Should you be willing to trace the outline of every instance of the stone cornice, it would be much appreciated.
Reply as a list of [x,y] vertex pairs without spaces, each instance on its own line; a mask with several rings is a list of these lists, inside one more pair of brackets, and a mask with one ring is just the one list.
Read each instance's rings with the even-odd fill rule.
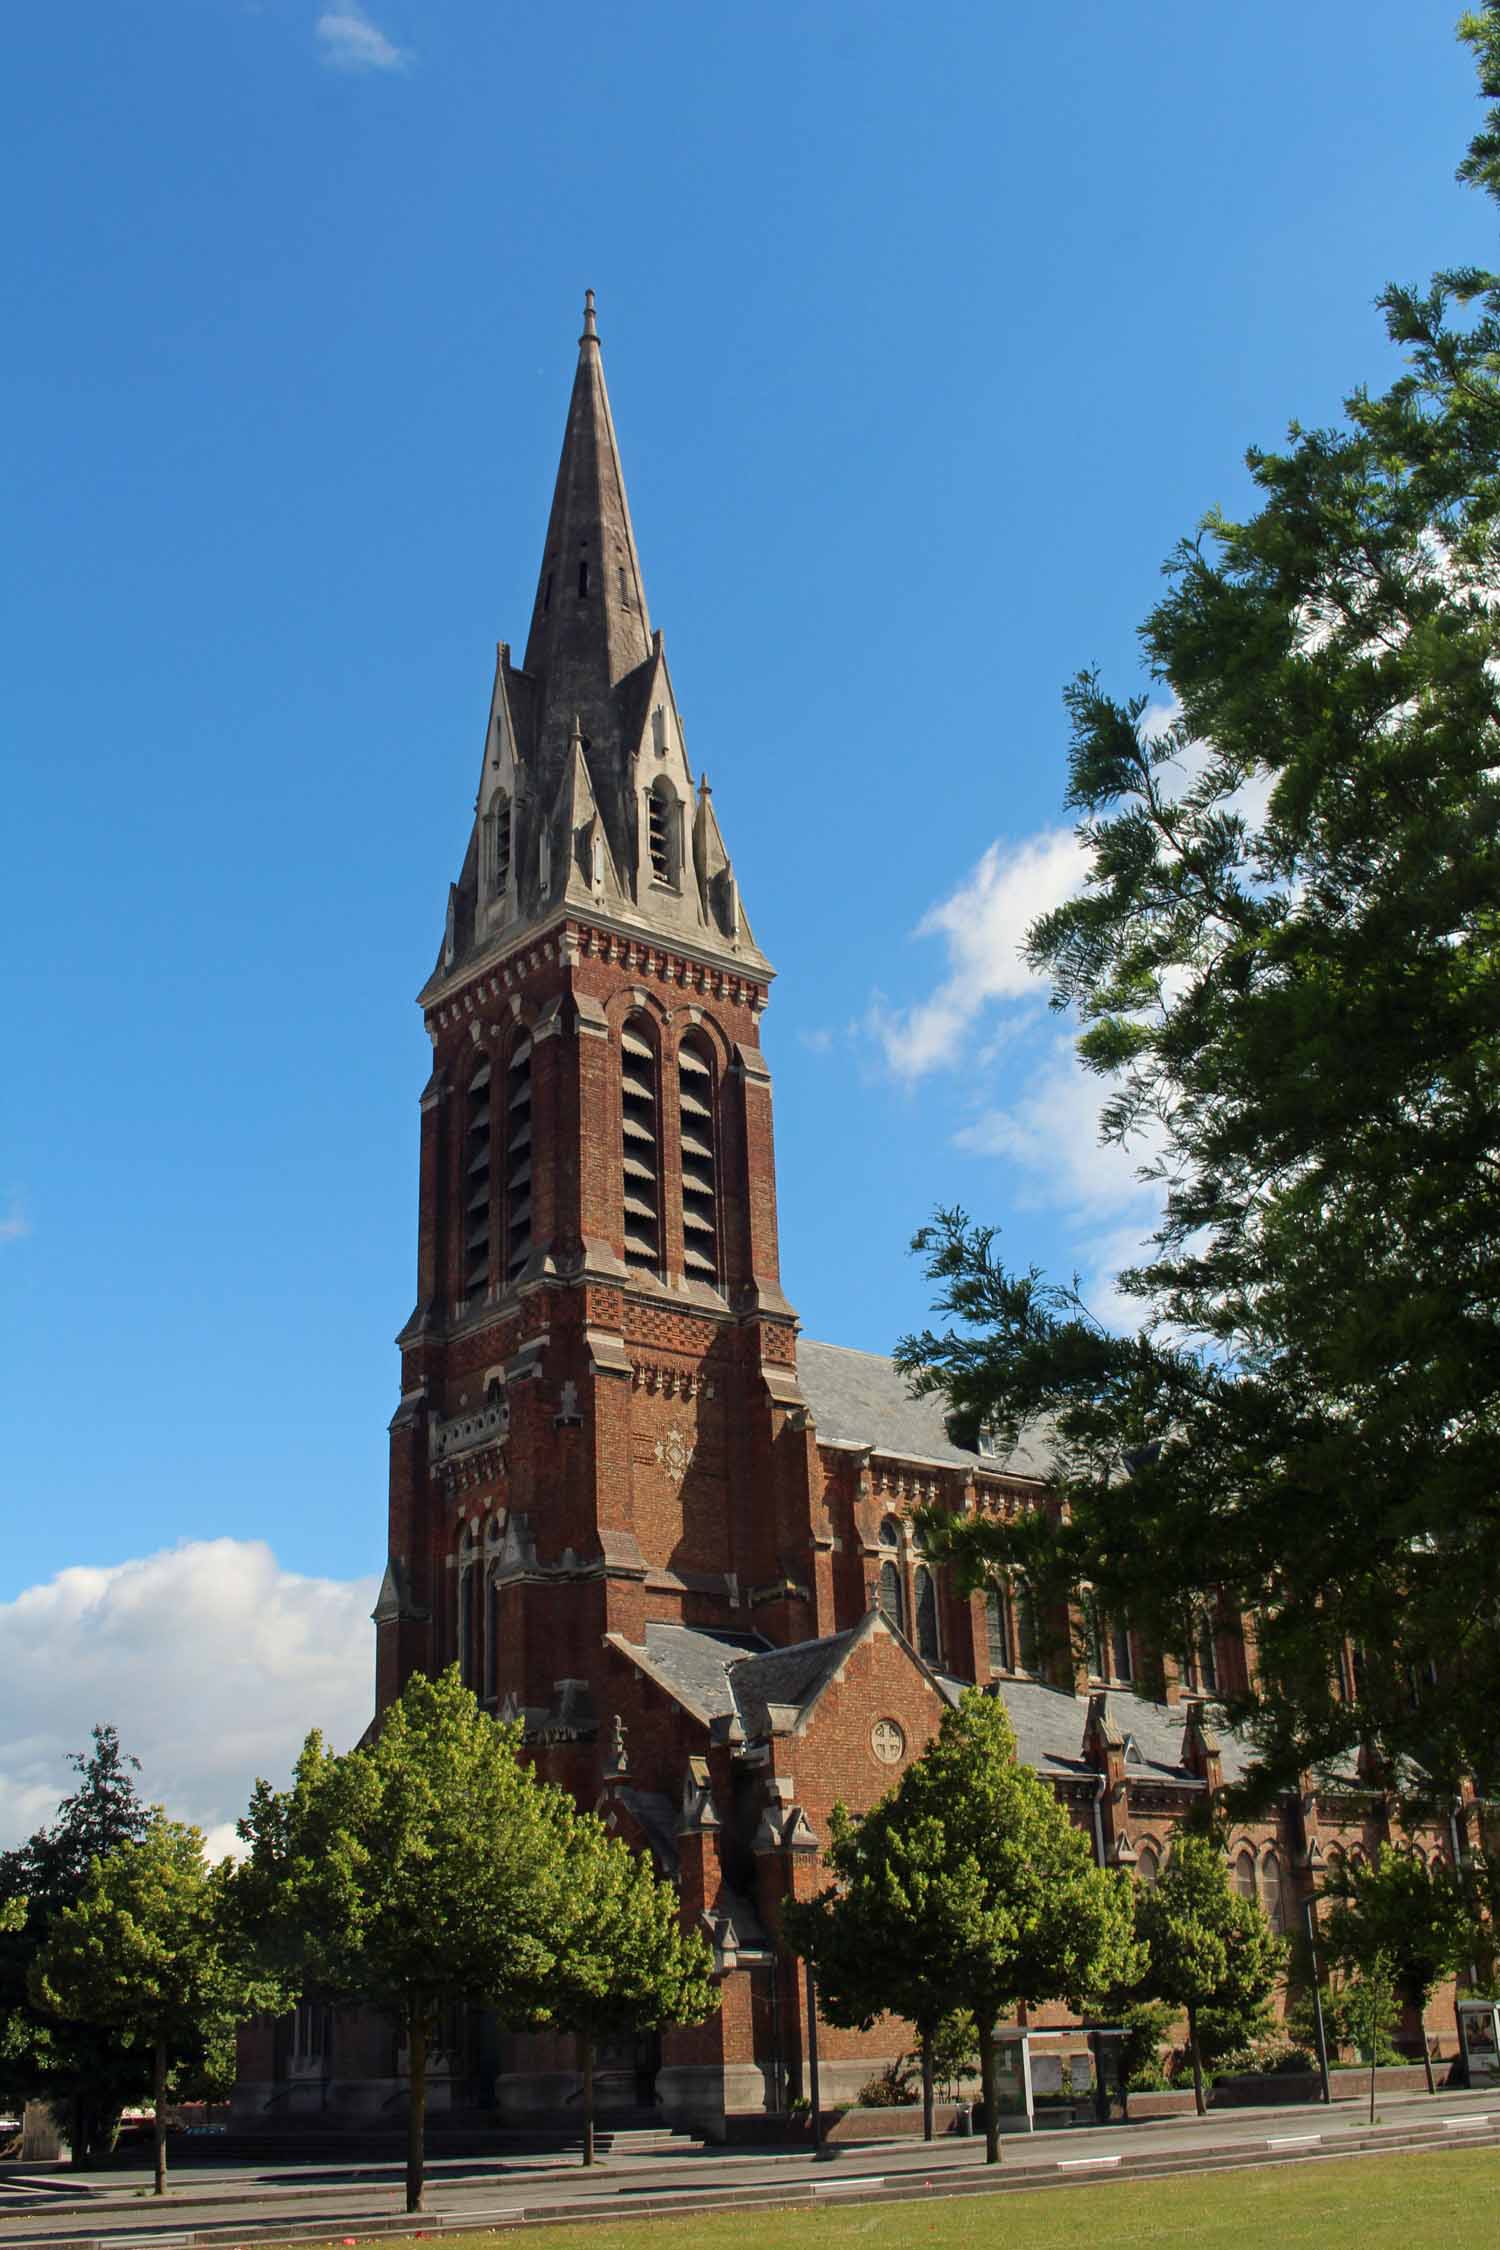
[[436,1032],[475,1014],[482,1000],[508,994],[537,970],[554,963],[568,966],[582,957],[612,960],[642,976],[750,1007],[756,1014],[765,1006],[774,972],[760,955],[742,960],[600,914],[584,917],[565,907],[523,932],[517,932],[445,976],[429,982],[418,997],[429,1031]]

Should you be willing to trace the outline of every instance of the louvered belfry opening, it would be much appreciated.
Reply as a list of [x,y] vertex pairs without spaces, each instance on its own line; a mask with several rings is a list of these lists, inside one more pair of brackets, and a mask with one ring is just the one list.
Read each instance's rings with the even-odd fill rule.
[[498,801],[494,814],[494,887],[497,892],[503,892],[509,881],[512,853],[512,808],[508,798],[503,797]]
[[691,1036],[680,1046],[678,1061],[680,1141],[681,1145],[684,1267],[688,1276],[713,1285],[719,1280],[718,1214],[713,1066],[701,1041]]
[[505,1204],[504,1268],[506,1285],[514,1283],[529,1261],[532,1241],[532,1169],[531,1040],[524,1032],[510,1054],[506,1079]]
[[669,827],[670,809],[665,793],[661,788],[655,787],[649,792],[648,807],[648,831],[649,853],[653,877],[664,884],[671,880],[671,843]]
[[467,1084],[463,1164],[464,1214],[463,1286],[465,1298],[482,1296],[488,1288],[491,1227],[491,1071],[489,1061],[480,1061]]
[[632,1270],[657,1273],[661,1263],[661,1223],[658,1073],[656,1050],[640,1017],[630,1018],[622,1033],[622,1171],[625,1260]]

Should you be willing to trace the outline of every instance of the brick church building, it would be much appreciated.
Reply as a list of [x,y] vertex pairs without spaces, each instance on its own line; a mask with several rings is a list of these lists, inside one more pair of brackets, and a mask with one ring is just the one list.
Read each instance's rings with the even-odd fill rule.
[[[605,2056],[600,2096],[721,2130],[726,2116],[779,2108],[806,2087],[805,1994],[776,1940],[781,1901],[821,1887],[819,1849],[836,1799],[860,1809],[887,1790],[966,1682],[986,1684],[1007,1706],[1023,1757],[1049,1780],[1104,1862],[1153,1881],[1176,1821],[1240,1768],[1241,1746],[1210,1728],[1206,1701],[1248,1661],[1235,1619],[1214,1619],[1181,1658],[1141,1648],[1123,1620],[1036,1620],[1017,1591],[962,1598],[925,1558],[908,1514],[916,1503],[1007,1511],[1046,1503],[1044,1446],[1001,1455],[955,1443],[938,1400],[914,1400],[887,1358],[803,1338],[780,1281],[771,1083],[759,1036],[772,982],[705,779],[695,780],[632,529],[590,294],[524,656],[498,648],[470,838],[422,1004],[433,1064],[422,1098],[416,1306],[400,1335],[401,1397],[390,1430],[389,1558],[377,1605],[377,1707],[455,1659],[487,1709],[522,1718],[535,1762],[655,1858],[714,1947],[723,2007],[708,2023]],[[311,2009],[245,2039],[240,2115],[389,2117],[402,2092],[402,2056],[380,2023]],[[1314,1787],[1229,1845],[1233,1879],[1287,1928],[1330,1851],[1371,1850],[1387,1833],[1387,1804],[1373,1780],[1353,1773],[1335,1792]],[[557,2041],[508,2034],[478,2014],[450,2026],[433,2099],[513,2117],[559,2111],[577,2091],[572,2054]],[[901,2041],[889,2024],[864,2037],[820,2028],[823,2098],[849,2098]]]

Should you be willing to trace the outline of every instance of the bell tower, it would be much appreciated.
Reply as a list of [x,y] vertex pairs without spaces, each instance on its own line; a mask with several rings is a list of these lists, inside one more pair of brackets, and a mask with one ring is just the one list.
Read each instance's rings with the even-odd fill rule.
[[694,780],[660,632],[650,625],[590,293],[523,664],[498,645],[468,851],[449,895],[440,957],[420,996],[433,1069],[422,1099],[416,1307],[401,1334],[402,1397],[391,1427],[389,1560],[377,1607],[377,1703],[383,1708],[411,1673],[457,1662],[491,1708],[524,1712],[533,1737],[554,1745],[589,1740],[599,1720],[606,1636],[659,1619],[794,1640],[816,1633],[810,1438],[796,1374],[796,1321],[780,1290],[770,1083],[758,1036],[773,971],[755,943],[705,777]]

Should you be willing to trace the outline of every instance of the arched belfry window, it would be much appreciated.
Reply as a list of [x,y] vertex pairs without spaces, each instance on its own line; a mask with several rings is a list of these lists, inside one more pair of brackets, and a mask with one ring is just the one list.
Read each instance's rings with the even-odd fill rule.
[[933,1573],[926,1563],[918,1566],[914,1576],[915,1639],[918,1652],[927,1663],[936,1664],[941,1656],[937,1597]]
[[524,1269],[531,1255],[532,1174],[531,1039],[524,1031],[511,1051],[505,1080],[504,1161],[504,1263],[506,1284],[514,1283]]
[[678,806],[675,794],[666,779],[658,779],[648,792],[648,845],[652,879],[664,884],[675,885],[678,880]]
[[638,1271],[658,1273],[661,1262],[660,1150],[657,1052],[644,1019],[635,1015],[626,1021],[622,1035],[622,1168],[624,1253],[627,1266]]
[[888,1558],[881,1564],[878,1579],[878,1606],[883,1616],[900,1631],[905,1630],[905,1602],[899,1564]]
[[488,1287],[491,1231],[491,1066],[486,1058],[472,1072],[466,1088],[463,1151],[463,1290],[465,1297],[482,1296]]
[[720,1276],[716,1149],[715,1083],[712,1063],[705,1042],[692,1033],[680,1044],[678,1062],[680,1138],[682,1170],[683,1240],[684,1269],[688,1275],[713,1285]]

